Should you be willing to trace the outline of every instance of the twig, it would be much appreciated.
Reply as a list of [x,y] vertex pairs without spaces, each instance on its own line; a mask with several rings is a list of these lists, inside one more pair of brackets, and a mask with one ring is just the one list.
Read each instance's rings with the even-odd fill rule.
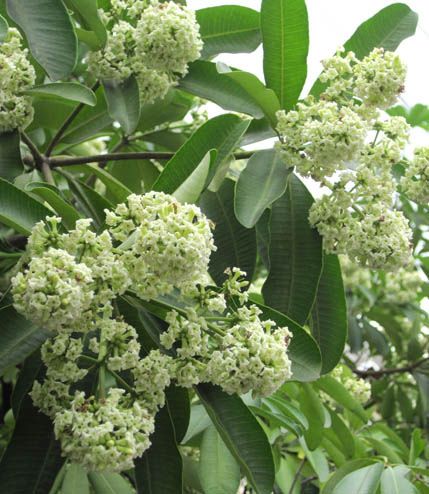
[[[21,137],[22,141],[26,144],[30,151],[33,159],[33,164],[34,166],[34,162],[40,168],[44,160],[44,158],[35,145],[25,132],[21,132]],[[25,157],[23,161],[26,162],[28,158],[29,157]]]
[[395,368],[391,368],[376,370],[362,370],[354,369],[353,372],[360,377],[365,378],[371,377],[375,379],[379,379],[385,375],[388,375],[402,373],[411,373],[419,367],[425,362],[429,361],[429,358],[424,358],[408,366],[401,367]]
[[293,491],[300,475],[303,468],[307,459],[303,458],[300,464],[298,469],[295,474],[293,481],[289,490],[289,494],[293,494]]

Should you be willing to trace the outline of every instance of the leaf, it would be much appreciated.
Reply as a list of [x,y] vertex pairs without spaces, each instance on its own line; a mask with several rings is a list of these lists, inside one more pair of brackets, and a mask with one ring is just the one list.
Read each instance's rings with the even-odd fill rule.
[[197,20],[200,27],[200,34],[204,44],[201,58],[209,58],[220,53],[248,53],[253,51],[258,47],[261,42],[260,23],[260,17],[258,12],[250,8],[234,5],[225,5],[201,9],[196,12]]
[[177,447],[174,429],[168,405],[160,410],[156,416],[155,431],[151,438],[152,445],[144,454],[141,459],[137,459],[135,469],[138,494],[181,494],[183,481],[182,476],[182,459],[179,451]]
[[0,133],[0,177],[12,182],[16,177],[24,172],[24,168],[21,156],[20,147],[20,139],[19,132],[17,130],[10,132]]
[[224,77],[228,77],[238,83],[262,110],[264,115],[270,123],[273,129],[275,129],[277,125],[277,119],[276,114],[280,109],[280,103],[274,91],[266,88],[262,82],[254,75],[248,72],[236,70],[224,73]]
[[308,19],[305,0],[263,0],[261,8],[261,25],[264,53],[264,69],[265,79],[268,87],[274,90],[279,98],[282,108],[289,109],[295,105],[299,97],[307,76],[307,57],[309,44]]
[[61,488],[61,494],[90,494],[88,477],[86,471],[79,465],[75,464],[71,464],[67,468],[63,482]]
[[303,438],[301,438],[300,443],[310,464],[321,482],[325,482],[329,476],[329,466],[328,461],[324,452],[322,448],[318,448],[313,451],[309,450]]
[[97,0],[67,0],[66,4],[70,6],[74,11],[80,15],[79,19],[83,27],[93,32],[98,42],[96,48],[100,49],[103,48],[107,40],[107,31],[105,26],[100,17],[97,2]]
[[[406,5],[402,3],[395,3],[384,8],[359,26],[353,35],[344,44],[345,51],[353,51],[358,58],[362,59],[371,52],[373,48],[380,47],[390,51],[395,51],[402,41],[415,33],[418,19],[418,15],[414,12]],[[311,90],[311,94],[318,97],[325,87],[318,78]]]
[[274,466],[270,444],[263,430],[254,416],[238,396],[225,394],[220,389],[210,385],[205,384],[197,386],[197,392],[219,434],[234,457],[241,467],[246,477],[255,489],[257,494],[270,494],[273,488],[274,480]]
[[[383,472],[381,479],[381,494],[417,494],[417,490],[411,483],[397,468],[393,468],[388,466]],[[406,469],[407,473],[410,470]]]
[[197,130],[177,152],[172,159],[168,161],[152,189],[171,194],[180,187],[193,172],[203,160],[207,153],[213,149],[217,149],[217,155],[208,178],[209,181],[217,168],[233,151],[246,130],[250,122],[232,114],[225,114],[216,117],[208,121]]
[[63,199],[59,194],[50,188],[41,185],[41,183],[35,183],[27,185],[27,190],[39,196],[51,206],[62,219],[64,224],[67,229],[73,229],[76,223],[81,217],[74,207]]
[[0,42],[2,42],[6,39],[8,32],[9,28],[8,23],[4,17],[0,15]]
[[377,490],[384,467],[382,463],[376,463],[352,472],[345,476],[335,487],[332,492],[332,494],[371,494],[376,492]]
[[79,83],[73,82],[58,82],[56,83],[50,83],[33,87],[24,91],[24,94],[28,94],[32,96],[47,97],[47,98],[52,97],[74,101],[91,106],[95,106],[97,102],[97,99],[93,91],[89,88]]
[[205,215],[215,223],[214,240],[217,247],[217,251],[212,253],[210,261],[210,274],[218,285],[226,279],[225,269],[229,267],[237,267],[246,272],[248,279],[252,279],[256,261],[256,235],[254,229],[247,229],[240,224],[235,217],[234,210],[234,182],[227,178],[217,192],[206,191],[201,197],[199,204]]
[[202,98],[210,100],[226,110],[246,114],[258,119],[264,117],[264,112],[253,96],[236,81],[225,73],[219,73],[215,63],[207,61],[200,60],[190,64],[188,74],[180,82],[180,87],[192,94]]
[[88,475],[90,482],[95,494],[135,494],[135,491],[127,480],[119,474],[115,473],[106,473],[90,472]]
[[270,270],[268,277],[263,287],[263,293],[266,304],[284,313],[292,319],[301,324],[305,323],[311,310],[316,296],[318,284],[322,269],[322,240],[316,230],[311,227],[308,221],[309,210],[314,201],[311,195],[299,178],[295,175],[289,175],[288,186],[285,194],[272,205],[270,227],[270,246],[269,250]]
[[50,79],[54,81],[67,78],[73,70],[77,59],[77,41],[69,14],[61,0],[28,0],[24,1],[6,0],[8,14],[22,29],[26,35],[31,53],[49,75]]
[[0,222],[8,226],[25,235],[29,235],[33,227],[38,221],[43,220],[48,216],[52,216],[52,212],[27,194],[6,181],[0,178]]
[[347,338],[347,311],[340,265],[337,256],[333,255],[325,255],[322,274],[320,278],[316,299],[311,314],[311,327],[312,333],[319,345],[322,355],[322,374],[332,371],[331,370],[336,366],[342,355]]
[[126,135],[132,134],[137,128],[140,118],[140,100],[139,87],[136,78],[133,76],[123,82],[109,81],[103,82],[109,115],[114,119],[118,121]]
[[228,449],[213,424],[204,431],[200,449],[199,472],[199,478],[205,494],[217,494],[232,493],[237,491],[240,483],[240,468],[232,455]]
[[170,386],[166,391],[166,399],[175,433],[176,440],[177,444],[181,443],[186,434],[190,420],[190,412],[191,414],[190,405],[189,394],[187,389],[176,386]]
[[[339,483],[344,478],[352,472],[373,464],[375,463],[375,460],[371,458],[362,458],[360,459],[356,459],[346,463],[339,468],[335,472],[324,486],[322,490],[322,494],[333,494],[335,488]],[[346,494],[350,494],[354,491],[350,491]]]
[[31,389],[36,378],[44,367],[40,354],[40,350],[36,350],[26,359],[19,373],[13,392],[11,401],[13,413],[16,420],[19,415],[21,406]]
[[50,333],[47,331],[36,327],[25,319],[25,318],[17,313],[13,306],[7,306],[0,309],[0,317],[2,324],[0,334],[0,375],[9,367],[19,364],[23,361],[49,337]]
[[10,494],[44,494],[48,493],[63,462],[59,443],[55,440],[52,422],[49,418],[34,408],[30,396],[25,396],[12,437],[0,463],[0,484],[3,492]]
[[235,214],[240,223],[247,228],[252,228],[258,221],[266,209],[275,201],[284,194],[287,186],[287,182],[291,169],[287,168],[279,153],[274,149],[258,151],[249,160],[245,169],[241,172],[235,187]]
[[300,391],[299,400],[301,410],[305,415],[308,421],[309,426],[304,436],[307,445],[310,450],[315,450],[320,444],[322,440],[325,421],[325,410],[317,394],[309,384],[303,384]]

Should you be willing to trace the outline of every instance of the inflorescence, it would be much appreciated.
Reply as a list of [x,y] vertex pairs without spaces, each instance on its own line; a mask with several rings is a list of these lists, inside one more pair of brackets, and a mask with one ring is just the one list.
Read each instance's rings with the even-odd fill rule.
[[[34,404],[53,420],[55,433],[67,458],[89,470],[123,471],[132,468],[134,462],[149,446],[157,411],[165,404],[165,392],[171,383],[187,388],[203,383],[216,384],[228,394],[253,392],[257,396],[270,395],[291,376],[291,364],[287,354],[291,333],[265,317],[257,306],[249,303],[245,274],[236,268],[229,270],[222,287],[209,285],[208,264],[214,247],[211,223],[196,206],[180,203],[171,196],[157,191],[142,196],[132,195],[112,212],[106,212],[107,229],[98,235],[91,229],[91,220],[77,220],[75,230],[65,232],[58,217],[48,218],[34,227],[19,271],[11,281],[15,308],[29,320],[52,331],[52,335],[42,346],[41,354],[45,367],[44,379],[36,379],[31,394]],[[144,353],[140,345],[138,330],[123,319],[118,310],[118,299],[122,294],[138,303],[138,297],[145,301],[167,295],[177,300],[177,309],[171,310],[164,317],[169,326],[160,336],[160,347]]]

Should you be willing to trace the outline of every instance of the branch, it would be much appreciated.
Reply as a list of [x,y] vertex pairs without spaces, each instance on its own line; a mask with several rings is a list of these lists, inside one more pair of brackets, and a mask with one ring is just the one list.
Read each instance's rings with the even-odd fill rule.
[[[30,151],[33,159],[32,161],[32,165],[36,164],[38,166],[36,167],[41,167],[42,164],[44,160],[44,157],[39,151],[35,145],[25,132],[21,132],[21,140],[26,144]],[[28,164],[28,158],[32,159],[30,157],[26,157],[23,159],[24,163]]]
[[306,458],[304,457],[301,462],[295,474],[293,481],[289,490],[289,494],[292,494],[294,490],[296,484],[303,468],[305,464],[306,460]]
[[362,370],[354,369],[353,372],[357,375],[362,378],[367,378],[371,377],[375,379],[378,379],[386,375],[398,374],[405,373],[411,373],[423,364],[429,360],[429,358],[425,358],[407,366],[395,368],[390,368],[378,370]]

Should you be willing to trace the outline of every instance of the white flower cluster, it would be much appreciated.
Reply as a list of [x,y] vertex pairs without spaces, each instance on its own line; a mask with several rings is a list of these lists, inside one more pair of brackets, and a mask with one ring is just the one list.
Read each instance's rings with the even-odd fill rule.
[[[371,387],[370,383],[361,378],[359,378],[353,375],[350,369],[343,365],[339,365],[331,372],[331,376],[341,382],[341,383],[354,398],[362,404],[365,404],[371,397]],[[328,402],[335,403],[332,398],[328,397]]]
[[[210,223],[197,207],[179,203],[172,197],[162,193],[152,192],[142,196],[130,195],[126,203],[118,205],[114,212],[107,212],[107,229],[99,235],[91,231],[91,220],[77,220],[75,229],[64,234],[59,218],[49,218],[35,226],[28,242],[28,250],[20,270],[12,280],[12,291],[16,309],[35,323],[52,331],[52,336],[42,345],[41,356],[46,368],[43,382],[35,381],[31,394],[34,404],[53,420],[56,437],[61,442],[63,454],[89,471],[121,471],[132,468],[134,462],[149,446],[156,413],[165,404],[165,390],[172,383],[186,387],[203,382],[215,383],[229,393],[245,393],[251,390],[262,397],[272,393],[291,375],[291,365],[287,355],[288,344],[291,336],[287,328],[278,328],[273,321],[263,319],[257,306],[246,307],[248,283],[239,269],[229,270],[227,279],[220,289],[209,288],[208,263],[214,247]],[[115,299],[129,289],[145,299],[167,294],[181,295],[180,311],[172,311],[167,315],[168,330],[160,336],[161,347],[142,357],[136,329],[121,318]]]
[[325,250],[329,253],[346,254],[355,262],[371,268],[394,270],[409,263],[411,255],[411,231],[407,220],[402,213],[391,209],[397,185],[392,173],[392,166],[399,162],[408,140],[409,126],[402,117],[382,118],[380,110],[393,103],[402,89],[406,70],[397,55],[377,48],[361,61],[357,60],[353,53],[340,53],[325,61],[321,81],[327,85],[319,100],[310,96],[297,105],[297,109],[287,113],[283,111],[278,112],[278,131],[281,137],[281,146],[287,166],[295,166],[298,172],[317,180],[330,189],[330,193],[315,202],[310,213],[310,223],[315,226],[323,237]]
[[172,1],[168,2],[149,1],[113,0],[110,11],[102,12],[102,16],[105,20],[109,34],[106,46],[101,50],[90,53],[88,60],[89,68],[97,78],[121,82],[134,75],[138,81],[142,103],[150,103],[166,94],[170,87],[174,86],[187,72],[189,63],[199,58],[202,47],[198,24],[193,11]]
[[423,205],[427,206],[429,202],[429,147],[416,148],[414,152],[414,158],[409,164],[406,169],[404,177],[402,177],[401,182],[402,190],[407,197],[412,200]]
[[31,122],[34,114],[31,97],[22,94],[22,92],[30,88],[35,82],[35,72],[33,67],[28,60],[28,50],[22,48],[22,38],[18,30],[14,28],[9,28],[6,38],[0,45],[0,133],[11,131],[17,129],[25,129]]

